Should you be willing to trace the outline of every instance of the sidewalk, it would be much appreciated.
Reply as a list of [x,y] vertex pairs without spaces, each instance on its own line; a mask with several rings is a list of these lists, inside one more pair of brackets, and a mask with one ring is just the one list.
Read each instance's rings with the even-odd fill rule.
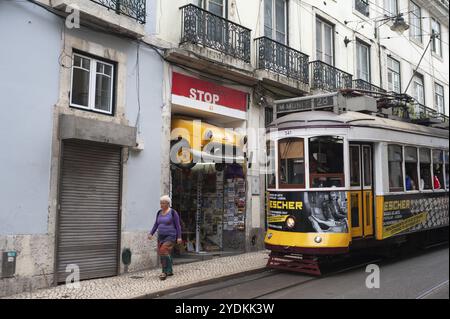
[[80,289],[70,288],[65,285],[35,291],[31,293],[24,293],[5,297],[5,299],[126,299],[144,297],[150,297],[198,285],[232,276],[236,276],[245,272],[249,272],[261,270],[265,267],[268,259],[268,251],[260,251],[227,257],[217,258],[205,261],[183,264],[174,266],[174,277],[168,277],[165,281],[161,281],[158,277],[160,273],[160,269],[156,269],[126,274],[115,277],[85,281],[80,282]]

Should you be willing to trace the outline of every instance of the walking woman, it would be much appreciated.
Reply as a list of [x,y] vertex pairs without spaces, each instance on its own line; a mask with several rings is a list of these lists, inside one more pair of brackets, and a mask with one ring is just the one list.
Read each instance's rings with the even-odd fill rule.
[[171,208],[171,200],[169,196],[162,196],[160,199],[160,204],[161,210],[158,211],[155,223],[151,231],[148,236],[149,240],[152,240],[156,231],[158,230],[158,250],[162,267],[162,272],[159,278],[164,281],[169,276],[173,276],[173,271],[172,267],[173,263],[171,255],[173,249],[176,243],[182,243],[181,234],[181,230],[179,214],[175,210]]

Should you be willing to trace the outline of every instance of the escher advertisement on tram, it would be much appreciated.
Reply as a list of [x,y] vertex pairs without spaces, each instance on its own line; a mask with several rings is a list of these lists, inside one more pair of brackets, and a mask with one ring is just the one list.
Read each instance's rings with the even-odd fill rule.
[[304,233],[348,233],[348,227],[346,192],[271,192],[269,196],[269,207],[268,226],[270,229],[283,230],[289,230]]

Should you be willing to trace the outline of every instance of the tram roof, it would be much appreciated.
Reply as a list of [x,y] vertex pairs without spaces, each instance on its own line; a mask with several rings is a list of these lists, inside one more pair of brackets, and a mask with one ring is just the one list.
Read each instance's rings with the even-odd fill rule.
[[429,135],[448,139],[449,135],[449,129],[444,129],[431,127],[390,119],[380,117],[357,112],[350,111],[339,114],[328,111],[304,111],[290,114],[275,120],[270,124],[269,128],[286,129],[309,127],[313,126],[316,127],[320,126],[327,127],[331,126],[336,127],[342,126],[343,127],[353,126],[358,127],[368,127],[385,129],[390,130],[402,131],[424,135]]

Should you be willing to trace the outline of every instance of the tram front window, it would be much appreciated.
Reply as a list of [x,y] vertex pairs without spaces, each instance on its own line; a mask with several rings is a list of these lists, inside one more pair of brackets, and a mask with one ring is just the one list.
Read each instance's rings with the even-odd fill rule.
[[280,164],[279,171],[280,187],[292,187],[305,188],[305,175],[304,152],[304,139],[300,138],[290,138],[279,141],[279,160]]
[[267,175],[268,179],[267,180],[269,189],[270,188],[275,188],[276,183],[275,182],[275,152],[274,141],[267,141],[266,145],[267,157],[267,164],[266,162],[267,168]]
[[318,137],[309,138],[309,155],[310,177],[311,188],[344,187],[345,183],[344,178],[344,167],[343,150],[344,140],[342,137],[332,136],[322,136]]

